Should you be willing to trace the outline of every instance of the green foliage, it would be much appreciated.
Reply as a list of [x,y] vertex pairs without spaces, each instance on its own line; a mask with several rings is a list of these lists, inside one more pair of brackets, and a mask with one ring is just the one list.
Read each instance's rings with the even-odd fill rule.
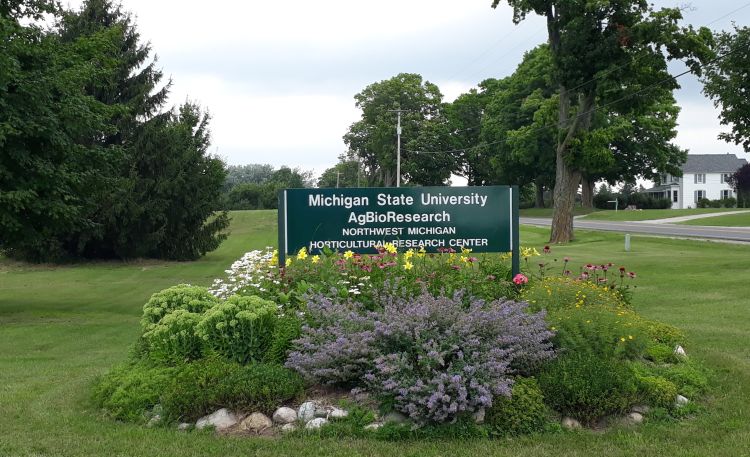
[[194,420],[221,407],[270,413],[281,404],[300,395],[303,390],[303,383],[300,377],[292,371],[275,364],[253,364],[245,366],[215,358],[209,358],[171,367],[152,365],[146,362],[130,363],[117,367],[104,376],[95,384],[93,398],[96,404],[112,417],[122,421],[142,422],[148,418],[147,414],[155,405],[160,404],[164,413],[164,418],[169,421]]
[[592,423],[603,416],[624,412],[637,401],[637,386],[634,374],[628,366],[614,359],[606,359],[593,354],[584,354],[571,353],[552,361],[537,377],[546,402],[554,410],[564,415],[573,417],[587,423]]
[[333,188],[338,187],[342,188],[353,187],[357,187],[365,182],[362,175],[362,171],[358,160],[352,160],[343,155],[339,157],[339,162],[332,167],[325,170],[321,175],[317,183],[317,187],[322,188]]
[[104,409],[109,416],[119,420],[131,422],[142,422],[147,419],[146,413],[159,403],[162,395],[172,381],[177,369],[168,367],[153,366],[143,363],[127,363],[114,368],[95,383],[93,391],[93,400],[97,406]]
[[706,392],[709,386],[709,374],[706,368],[694,361],[686,361],[673,365],[663,367],[658,371],[664,378],[674,383],[678,389],[678,393],[684,395],[690,399],[694,399]]
[[416,428],[409,424],[401,424],[392,422],[383,424],[383,426],[369,433],[373,438],[384,441],[399,441],[410,440],[433,441],[456,440],[475,440],[487,438],[490,434],[486,426],[476,424],[471,417],[462,417],[451,423],[435,424],[431,424]]
[[674,363],[679,361],[675,355],[673,347],[662,343],[649,343],[645,349],[644,358],[655,363]]
[[671,325],[656,321],[642,319],[641,322],[650,339],[655,342],[664,344],[668,346],[673,350],[676,345],[686,343],[686,338],[683,332],[679,329]]
[[[532,309],[545,309],[551,311],[574,308],[587,308],[596,307],[614,309],[625,308],[622,294],[605,286],[600,286],[591,282],[573,279],[567,277],[556,276],[545,278],[541,281],[535,281],[523,289],[521,298],[529,303]],[[613,272],[609,278],[615,277]]]
[[223,162],[209,155],[208,116],[191,102],[162,114],[170,83],[159,86],[163,75],[155,66],[149,45],[143,45],[131,15],[111,0],[86,0],[79,11],[62,11],[52,2],[35,1],[16,4],[6,5],[8,13],[38,18],[41,10],[53,14],[48,21],[57,23],[50,30],[0,17],[0,106],[0,236],[0,249],[10,256],[35,261],[57,261],[70,258],[123,258],[152,257],[191,261],[219,247],[229,220],[225,213],[214,214],[219,209],[225,172]]
[[234,175],[226,178],[224,204],[227,210],[243,210],[276,209],[278,205],[278,191],[285,188],[293,188],[312,187],[312,172],[296,168],[292,169],[286,166],[282,166],[278,170],[274,170],[270,165],[248,165],[246,169],[242,167],[233,167]]
[[494,397],[492,407],[487,410],[485,421],[493,435],[500,436],[529,434],[542,431],[549,420],[548,416],[549,412],[544,402],[544,397],[535,378],[518,378],[513,386],[511,398],[499,396]]
[[219,302],[217,298],[210,294],[206,288],[183,284],[174,286],[153,294],[147,303],[143,306],[143,313],[141,321],[142,328],[146,331],[150,330],[153,326],[161,321],[163,317],[175,310],[181,309],[192,313],[201,314]]
[[169,386],[164,391],[161,398],[161,404],[168,420],[190,421],[214,411],[221,407],[246,411],[260,411],[269,414],[281,404],[298,396],[303,392],[303,381],[299,375],[279,365],[269,364],[259,364],[241,365],[216,358],[207,358],[180,367]]
[[204,341],[207,346],[228,359],[241,363],[246,363],[263,360],[264,356],[271,346],[277,321],[277,308],[274,303],[256,296],[233,296],[225,301],[215,305],[205,313],[197,328],[197,333]]
[[[750,47],[750,27],[734,25],[734,31],[723,31],[716,34],[715,50],[719,58],[710,63],[706,69],[704,79],[704,91],[720,109],[721,124],[731,126],[731,131],[723,133],[719,136],[726,141],[744,145],[746,152],[750,147],[750,104],[746,95],[750,88],[747,73],[750,68],[750,58],[745,51]],[[750,181],[741,186],[743,194],[750,190]]]
[[395,129],[396,113],[388,111],[396,109],[406,110],[402,115],[402,144],[411,146],[402,150],[402,173],[405,180],[416,184],[444,182],[448,179],[454,166],[452,161],[438,155],[415,154],[410,151],[419,150],[447,149],[450,139],[449,130],[444,128],[445,121],[442,115],[442,95],[436,85],[425,80],[419,74],[401,73],[389,79],[371,84],[354,96],[357,108],[362,110],[361,119],[350,126],[344,140],[349,149],[348,155],[361,159],[369,185],[393,186],[396,182],[396,134]]
[[638,388],[646,404],[657,407],[668,408],[673,407],[678,390],[676,385],[663,377],[653,376],[637,376],[637,380]]
[[624,310],[618,311],[601,307],[577,307],[550,312],[548,318],[552,328],[556,333],[553,342],[556,348],[560,348],[564,353],[587,354],[604,359],[634,359],[641,356],[645,350],[648,340],[639,322],[638,316],[633,312]]
[[363,427],[375,422],[376,417],[374,412],[368,408],[364,408],[355,404],[347,404],[343,406],[349,414],[346,417],[333,420],[320,430],[320,436],[327,438],[361,438],[369,436],[370,432]]
[[156,324],[150,326],[148,331],[144,332],[143,339],[146,344],[149,357],[162,362],[179,362],[199,359],[203,354],[203,340],[197,336],[195,330],[201,319],[200,314],[190,312],[184,309],[175,309],[167,314]]
[[300,337],[301,331],[301,321],[293,315],[287,315],[278,319],[274,328],[269,347],[263,358],[264,362],[282,364],[286,361],[287,355],[292,346],[292,341]]

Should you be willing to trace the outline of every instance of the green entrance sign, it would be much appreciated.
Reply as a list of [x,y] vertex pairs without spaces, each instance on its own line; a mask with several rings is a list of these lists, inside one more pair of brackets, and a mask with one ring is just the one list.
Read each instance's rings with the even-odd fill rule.
[[295,253],[304,247],[311,253],[319,253],[326,249],[343,252],[348,250],[362,254],[378,252],[376,247],[388,242],[403,250],[424,248],[428,252],[439,252],[446,249],[460,250],[466,248],[476,252],[513,252],[513,275],[519,272],[518,205],[518,188],[514,186],[486,186],[479,187],[346,188],[342,189],[286,189],[279,192],[279,255],[282,266],[286,255]]

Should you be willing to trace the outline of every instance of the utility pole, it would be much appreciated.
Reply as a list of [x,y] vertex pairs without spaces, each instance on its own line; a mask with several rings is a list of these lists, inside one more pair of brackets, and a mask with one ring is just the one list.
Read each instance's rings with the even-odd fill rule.
[[336,188],[339,188],[340,180],[340,174],[342,173],[338,172],[337,173],[337,177]]
[[397,113],[397,126],[396,130],[397,134],[397,159],[396,182],[396,187],[400,187],[401,175],[401,135],[402,131],[401,126],[401,113],[410,111],[408,110],[397,109],[395,110],[390,110],[387,112],[393,112]]

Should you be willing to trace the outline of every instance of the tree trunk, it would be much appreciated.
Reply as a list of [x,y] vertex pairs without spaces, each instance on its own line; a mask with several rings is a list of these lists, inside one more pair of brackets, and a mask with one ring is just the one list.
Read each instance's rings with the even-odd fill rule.
[[593,202],[595,182],[587,177],[583,177],[581,182],[582,186],[582,206],[585,208],[593,209]]
[[541,184],[537,183],[535,183],[536,195],[535,207],[538,208],[543,208],[545,207],[544,196],[544,188]]
[[556,156],[556,177],[554,191],[554,207],[552,225],[550,239],[550,243],[566,243],[574,239],[573,224],[573,214],[576,196],[581,177],[580,172],[572,169],[566,164],[563,158],[564,149],[558,148]]
[[562,86],[560,88],[559,125],[565,133],[564,138],[559,139],[556,151],[556,172],[554,194],[554,208],[550,239],[550,243],[566,243],[574,239],[573,224],[573,214],[576,196],[581,179],[581,172],[571,167],[566,163],[565,159],[570,143],[579,131],[587,131],[590,125],[595,97],[593,89],[579,97],[577,113],[571,116],[570,111],[570,95],[566,88]]

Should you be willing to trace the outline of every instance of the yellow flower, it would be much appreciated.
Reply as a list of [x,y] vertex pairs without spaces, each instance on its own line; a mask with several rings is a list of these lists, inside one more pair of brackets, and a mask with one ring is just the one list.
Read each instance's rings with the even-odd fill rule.
[[461,253],[464,254],[468,254],[472,252],[472,249],[467,248],[463,247],[461,249]]
[[388,252],[392,254],[394,254],[397,252],[397,248],[391,243],[385,243],[384,245],[384,249]]
[[411,270],[413,268],[413,264],[411,262],[407,261],[403,266],[404,269],[407,270]]
[[468,262],[468,257],[464,255],[463,254],[460,258],[461,261],[465,263]]
[[620,340],[621,342],[625,342],[625,338],[623,337],[621,337]]
[[348,250],[344,252],[343,257],[347,259],[348,259],[352,258],[354,254],[353,251],[349,250]]
[[632,335],[628,335],[628,339],[631,340],[633,340],[634,337]]
[[407,260],[414,256],[415,252],[413,249],[408,249],[404,254],[404,258]]
[[285,264],[286,267],[288,267],[292,264],[292,260],[291,258],[287,258]]
[[421,246],[418,252],[417,251],[417,256],[421,258],[422,258],[425,256],[426,252],[426,250],[424,246]]
[[312,263],[315,264],[319,262],[320,258],[320,256],[319,255],[315,255],[311,257]]
[[303,247],[298,251],[297,255],[297,259],[299,260],[303,260],[307,258],[308,256],[307,251],[305,247]]

